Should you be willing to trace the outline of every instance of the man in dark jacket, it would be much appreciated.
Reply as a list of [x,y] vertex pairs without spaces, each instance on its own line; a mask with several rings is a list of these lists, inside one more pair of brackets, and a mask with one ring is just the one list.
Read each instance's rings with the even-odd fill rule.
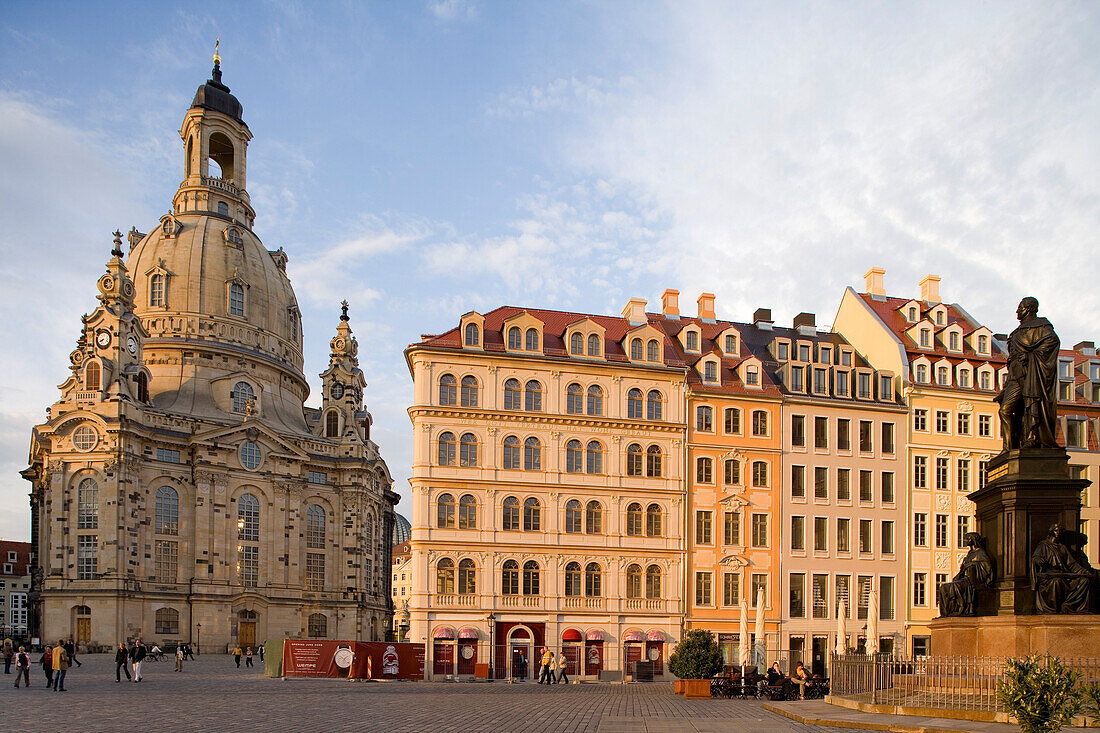
[[70,661],[70,667],[74,662],[78,667],[83,665],[76,657],[76,647],[72,639],[70,639],[63,645]]
[[121,682],[121,672],[125,672],[128,682],[132,679],[127,664],[129,655],[124,644],[120,642],[116,651],[115,657],[116,669],[116,683]]
[[135,641],[135,645],[130,651],[130,657],[134,673],[133,682],[136,683],[142,681],[142,665],[147,653],[146,647],[140,639]]

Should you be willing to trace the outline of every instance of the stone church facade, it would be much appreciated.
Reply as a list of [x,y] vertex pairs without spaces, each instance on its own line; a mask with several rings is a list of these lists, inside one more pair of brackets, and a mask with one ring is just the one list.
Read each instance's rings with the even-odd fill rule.
[[166,642],[189,640],[210,651],[277,638],[384,639],[393,622],[389,567],[396,496],[389,471],[370,435],[372,419],[362,400],[365,385],[345,305],[331,342],[329,367],[321,374],[323,397],[320,409],[303,406],[310,389],[303,370],[301,319],[282,249],[268,251],[252,230],[255,215],[246,188],[246,149],[251,136],[239,103],[222,81],[218,57],[210,80],[199,88],[179,130],[185,148],[184,176],[168,212],[147,235],[131,229],[127,254],[118,231],[107,269],[98,279],[98,306],[84,320],[60,398],[32,433],[29,466],[22,475],[31,482],[33,562],[31,604],[31,633],[50,640],[70,636],[93,647],[136,638]]

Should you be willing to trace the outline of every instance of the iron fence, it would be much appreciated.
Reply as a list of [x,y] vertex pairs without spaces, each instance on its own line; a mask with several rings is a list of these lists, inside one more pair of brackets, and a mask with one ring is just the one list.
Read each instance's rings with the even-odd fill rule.
[[[1007,658],[991,657],[957,657],[931,656],[909,659],[883,655],[833,654],[830,667],[831,695],[856,702],[890,706],[999,713],[1006,712],[997,697],[998,686],[1004,680]],[[1100,682],[1100,658],[1062,658],[1065,665],[1081,674],[1081,684]]]

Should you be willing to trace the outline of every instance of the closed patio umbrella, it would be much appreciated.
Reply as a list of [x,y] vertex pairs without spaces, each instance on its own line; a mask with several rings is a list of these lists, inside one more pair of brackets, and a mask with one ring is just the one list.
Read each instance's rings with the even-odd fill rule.
[[765,607],[766,600],[765,595],[765,588],[759,587],[757,597],[757,609],[755,631],[756,640],[755,649],[755,661],[759,670],[763,670],[766,666]]
[[748,607],[746,599],[742,598],[740,603],[741,613],[739,631],[739,640],[738,661],[741,666],[747,666],[750,662],[749,636],[748,629]]
[[879,622],[879,600],[878,595],[873,589],[869,593],[869,601],[867,627],[866,649],[868,654],[872,655],[876,654],[879,650],[878,628]]
[[847,611],[846,601],[841,598],[838,610],[837,621],[837,634],[835,651],[838,656],[845,655],[847,648],[846,619]]

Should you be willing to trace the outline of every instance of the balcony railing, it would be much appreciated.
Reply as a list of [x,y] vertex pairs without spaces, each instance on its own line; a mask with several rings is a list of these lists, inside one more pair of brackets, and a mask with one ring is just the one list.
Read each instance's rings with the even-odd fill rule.
[[603,608],[604,600],[602,597],[565,597],[565,609],[581,609],[598,610]]
[[626,610],[635,611],[643,610],[652,611],[663,611],[664,601],[661,599],[625,599],[625,606]]
[[436,594],[436,606],[465,607],[474,607],[476,604],[477,596],[473,594]]
[[202,176],[202,184],[213,188],[225,191],[233,195],[239,195],[240,189],[232,182],[223,178]]

